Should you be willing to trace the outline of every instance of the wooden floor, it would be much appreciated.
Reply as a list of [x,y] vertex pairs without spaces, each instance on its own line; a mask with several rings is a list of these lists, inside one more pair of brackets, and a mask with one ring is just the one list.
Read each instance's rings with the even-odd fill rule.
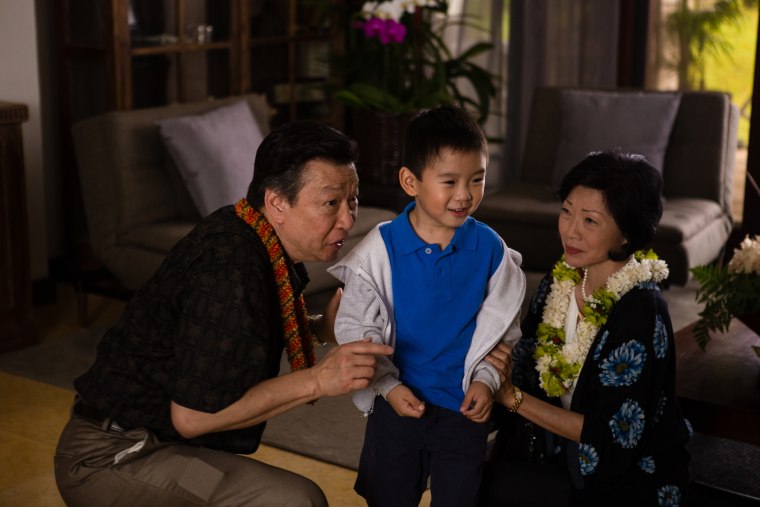
[[[53,471],[53,454],[60,431],[65,424],[72,397],[71,391],[18,376],[0,372],[0,397],[3,409],[0,414],[0,507],[53,507],[64,506],[55,486]],[[321,486],[332,506],[343,507],[366,505],[353,490],[354,471],[263,445],[255,455],[256,459],[290,470],[308,477]],[[53,305],[35,308],[34,318],[41,340],[51,340],[74,333],[79,329],[74,292],[70,286],[60,285],[58,292],[58,302]],[[90,294],[88,301],[89,325],[107,324],[117,320],[123,308],[123,302]],[[428,506],[430,501],[427,493],[420,505]]]

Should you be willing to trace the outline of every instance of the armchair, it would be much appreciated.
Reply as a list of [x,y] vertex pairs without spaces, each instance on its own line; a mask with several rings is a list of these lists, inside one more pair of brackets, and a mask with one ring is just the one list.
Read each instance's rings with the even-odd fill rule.
[[[670,265],[669,283],[685,285],[690,278],[689,268],[711,262],[719,257],[733,227],[731,203],[739,108],[732,104],[728,94],[718,92],[695,91],[681,93],[665,148],[661,170],[664,181],[664,213],[652,247]],[[556,183],[555,164],[561,143],[563,119],[562,88],[545,86],[534,91],[527,135],[518,181],[507,185],[505,189],[486,195],[475,216],[496,230],[511,247],[521,252],[525,269],[548,271],[563,252],[557,233],[559,203],[555,193]],[[639,97],[645,102],[662,96],[668,92],[582,90],[592,96],[610,94]],[[634,143],[619,147],[632,152],[640,151]],[[605,145],[594,148],[600,150],[614,147]],[[620,127],[617,123],[608,128]]]
[[[128,292],[140,288],[157,269],[171,248],[197,224],[201,216],[182,180],[170,164],[169,153],[162,142],[157,122],[173,118],[206,113],[239,101],[241,96],[218,100],[171,105],[154,108],[111,112],[83,120],[75,124],[72,129],[85,211],[92,250],[104,267],[113,274]],[[396,213],[383,209],[363,206],[342,251],[347,252],[378,222],[392,219]],[[311,279],[306,295],[339,286],[339,281],[325,271],[329,263],[306,262]],[[271,109],[262,95],[245,95],[253,116],[263,134],[268,133]],[[247,188],[240,188],[242,198]]]

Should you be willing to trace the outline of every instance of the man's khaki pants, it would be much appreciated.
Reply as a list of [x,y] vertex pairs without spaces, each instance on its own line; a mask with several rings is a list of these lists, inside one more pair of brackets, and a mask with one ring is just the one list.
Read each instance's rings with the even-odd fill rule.
[[54,460],[56,481],[61,495],[68,506],[183,506],[187,505],[232,506],[326,506],[327,502],[323,493],[317,485],[305,477],[240,455],[182,444],[161,442],[150,432],[143,428],[121,431],[111,428],[105,430],[95,423],[73,414],[60,437]]

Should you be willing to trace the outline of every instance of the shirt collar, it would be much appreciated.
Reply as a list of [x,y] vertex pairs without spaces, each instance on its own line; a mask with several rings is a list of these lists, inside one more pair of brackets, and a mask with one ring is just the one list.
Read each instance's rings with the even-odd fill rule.
[[[403,255],[411,254],[416,251],[429,246],[429,244],[423,241],[415,232],[409,220],[409,212],[415,208],[416,202],[412,201],[404,209],[401,215],[390,223],[394,235],[397,240],[394,240],[394,248],[397,253]],[[458,227],[450,244],[454,252],[458,249],[467,250],[475,250],[477,246],[476,221],[472,217],[468,217],[462,226]]]

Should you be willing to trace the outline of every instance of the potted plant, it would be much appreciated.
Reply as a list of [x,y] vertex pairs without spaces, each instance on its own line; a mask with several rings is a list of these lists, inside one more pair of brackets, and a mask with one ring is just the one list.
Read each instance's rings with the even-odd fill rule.
[[350,109],[348,131],[359,143],[362,157],[358,167],[362,177],[362,185],[397,186],[397,174],[401,158],[400,142],[405,126],[416,112],[443,104],[455,103],[472,111],[480,122],[485,121],[496,93],[496,76],[472,60],[476,57],[492,49],[493,45],[485,42],[476,42],[455,57],[444,40],[444,32],[450,25],[469,21],[464,19],[453,19],[448,16],[449,1],[443,0],[385,0],[360,3],[352,0],[332,3],[331,15],[337,14],[348,29],[344,54],[335,56],[332,63],[340,84],[333,96]]
[[738,248],[734,250],[733,256],[727,267],[716,265],[698,266],[690,270],[700,285],[696,297],[697,303],[704,303],[705,307],[699,314],[700,318],[693,328],[695,339],[703,351],[710,340],[709,331],[726,332],[732,319],[736,317],[740,319],[757,333],[760,334],[760,235],[751,238],[747,235]]
[[[488,116],[491,98],[496,94],[495,75],[473,62],[473,58],[492,49],[492,43],[477,42],[457,56],[453,56],[444,39],[444,30],[453,23],[461,23],[465,20],[452,20],[448,15],[449,2],[445,0],[385,0],[364,3],[359,10],[351,11],[356,2],[346,2],[344,16],[349,27],[346,52],[335,61],[340,70],[344,87],[336,92],[336,98],[352,108],[394,113],[414,112],[441,104],[457,103],[475,110],[481,122]],[[468,82],[475,94],[473,98],[463,90],[464,82]]]

